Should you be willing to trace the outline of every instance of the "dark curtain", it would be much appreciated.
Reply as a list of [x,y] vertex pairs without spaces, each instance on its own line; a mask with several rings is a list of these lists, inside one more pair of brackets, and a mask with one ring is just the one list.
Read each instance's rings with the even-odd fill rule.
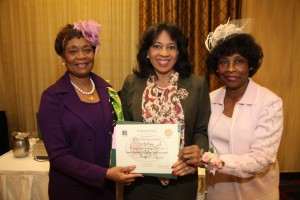
[[0,111],[0,155],[6,153],[8,150],[9,152],[9,140],[8,129],[7,120],[6,116],[5,111]]
[[140,0],[139,9],[139,34],[142,35],[145,30],[152,24],[163,22],[173,22],[180,26],[183,31],[189,38],[189,52],[191,61],[195,64],[194,73],[202,76],[206,76],[211,90],[213,90],[221,86],[220,83],[214,75],[208,75],[207,73],[205,61],[207,54],[207,50],[204,43],[209,32],[213,31],[220,23],[226,23],[229,17],[232,19],[240,18],[241,14],[241,0]]

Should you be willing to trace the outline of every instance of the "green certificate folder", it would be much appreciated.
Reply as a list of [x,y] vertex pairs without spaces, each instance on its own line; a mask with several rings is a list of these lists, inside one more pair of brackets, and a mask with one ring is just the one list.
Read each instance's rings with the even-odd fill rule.
[[[141,173],[145,176],[152,176],[166,178],[171,178],[176,179],[177,177],[172,175],[171,166],[176,162],[179,149],[180,138],[180,134],[181,126],[172,124],[152,124],[139,122],[125,121],[121,121],[117,123],[113,136],[113,141],[111,155],[111,165],[112,167],[117,165],[117,157],[119,154],[119,166],[123,166],[136,165],[138,170],[142,170],[143,172],[138,171],[135,173]],[[148,173],[143,171],[145,167],[145,171],[152,171],[151,165],[155,165],[155,173]],[[119,139],[118,143],[119,145],[119,150],[117,147],[117,132]],[[123,150],[125,147],[128,148],[126,151]],[[169,154],[171,159],[176,159],[174,160],[169,160]],[[130,159],[121,159],[126,157]],[[139,126],[131,126],[135,124]],[[122,128],[122,130],[118,129],[118,128]],[[171,149],[167,148],[171,146]],[[140,126],[142,124],[145,126]],[[174,148],[177,150],[172,150]],[[116,130],[120,130],[118,132]]]

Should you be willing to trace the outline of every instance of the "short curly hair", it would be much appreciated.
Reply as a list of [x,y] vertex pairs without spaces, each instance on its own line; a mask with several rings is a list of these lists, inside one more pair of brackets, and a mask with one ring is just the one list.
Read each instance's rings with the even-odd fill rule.
[[244,57],[248,60],[249,73],[249,77],[251,77],[257,72],[260,67],[262,63],[263,57],[263,52],[261,46],[255,42],[255,40],[251,35],[247,34],[235,34],[228,36],[225,40],[219,41],[215,48],[208,54],[206,61],[207,68],[208,72],[214,74],[218,77],[218,70],[217,72],[219,59],[225,56],[230,56],[236,53],[238,53]]
[[[62,57],[64,55],[65,49],[66,46],[69,41],[75,37],[79,39],[79,38],[84,37],[82,33],[76,29],[74,29],[74,25],[72,24],[67,24],[59,31],[55,40],[55,50],[58,55]],[[97,47],[92,46],[94,53],[96,48]]]
[[187,37],[183,34],[181,30],[177,25],[170,23],[158,23],[148,28],[145,32],[140,40],[139,47],[137,55],[138,66],[132,71],[140,77],[147,77],[151,74],[155,75],[154,67],[153,66],[147,57],[147,53],[150,47],[154,42],[157,37],[164,31],[165,31],[169,34],[171,39],[177,43],[178,51],[179,51],[178,58],[173,68],[174,70],[178,72],[180,77],[189,77],[192,72],[193,66],[189,59],[188,48],[188,41]]

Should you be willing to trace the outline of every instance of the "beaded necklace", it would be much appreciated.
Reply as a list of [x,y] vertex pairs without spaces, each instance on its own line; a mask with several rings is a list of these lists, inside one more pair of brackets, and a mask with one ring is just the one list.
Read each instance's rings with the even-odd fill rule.
[[71,81],[73,80],[70,80],[71,84],[73,85],[75,89],[79,91],[81,93],[85,95],[90,95],[90,97],[88,98],[91,102],[92,100],[93,102],[94,98],[92,95],[94,93],[95,89],[95,85],[92,79],[90,77],[90,79],[92,86],[92,90],[88,92],[86,92],[79,88],[76,84]]

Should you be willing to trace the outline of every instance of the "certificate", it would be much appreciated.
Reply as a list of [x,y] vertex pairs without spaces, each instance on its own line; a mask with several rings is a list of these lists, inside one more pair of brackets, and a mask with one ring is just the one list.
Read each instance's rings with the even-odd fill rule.
[[180,125],[176,124],[160,124],[138,123],[128,123],[124,122],[121,124],[117,124],[115,133],[116,163],[117,166],[123,166],[136,165],[136,169],[131,173],[141,173],[145,175],[150,174],[157,174],[153,176],[159,176],[159,174],[172,174],[172,166],[178,159],[180,135]]

